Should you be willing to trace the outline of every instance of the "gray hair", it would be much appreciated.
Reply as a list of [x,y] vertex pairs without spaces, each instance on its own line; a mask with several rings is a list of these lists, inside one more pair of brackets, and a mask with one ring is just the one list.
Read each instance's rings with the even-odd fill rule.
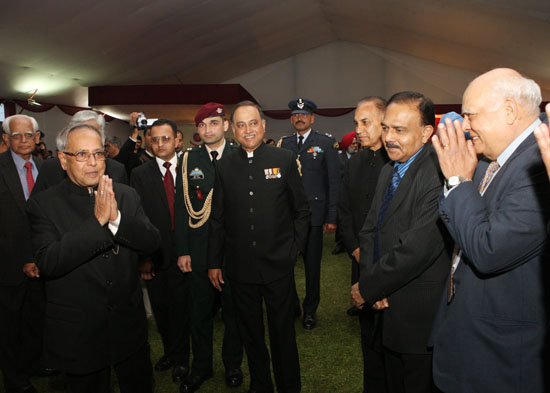
[[542,101],[540,86],[535,81],[524,76],[518,74],[504,76],[494,83],[492,87],[492,92],[500,96],[504,99],[509,98],[513,99],[524,108],[524,110],[530,114],[535,114],[538,116],[540,112],[540,105]]
[[105,140],[105,142],[109,142],[111,144],[116,145],[119,149],[122,147],[122,143],[120,139],[116,136],[110,136],[112,137],[107,137]]
[[104,116],[94,111],[90,110],[82,110],[73,115],[69,123],[69,127],[70,127],[76,124],[84,123],[88,121],[92,121],[96,122],[99,126],[101,131],[104,131],[105,125],[105,120]]
[[11,121],[15,119],[24,120],[30,121],[32,123],[33,131],[34,132],[38,131],[39,126],[37,120],[32,117],[25,115],[19,114],[18,114],[7,117],[2,124],[2,127],[5,133],[11,135],[10,125]]
[[385,112],[387,104],[387,102],[384,98],[377,96],[369,96],[362,98],[357,104],[357,108],[362,105],[369,103],[373,103],[378,110],[382,112]]
[[80,123],[72,125],[70,124],[59,133],[56,138],[56,146],[59,151],[64,153],[69,135],[71,132],[77,129],[86,128],[91,130],[97,132],[101,139],[101,146],[103,147],[105,142],[105,138],[103,130],[98,129],[92,125],[85,123]]

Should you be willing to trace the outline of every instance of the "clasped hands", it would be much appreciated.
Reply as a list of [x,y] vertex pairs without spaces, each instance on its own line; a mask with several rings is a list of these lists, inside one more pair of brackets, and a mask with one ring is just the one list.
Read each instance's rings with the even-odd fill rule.
[[[351,288],[351,292],[352,302],[355,307],[359,309],[363,309],[366,303],[361,294],[359,290],[359,283],[355,283]],[[390,307],[389,302],[387,297],[379,300],[372,305],[373,310],[382,310]]]
[[444,123],[440,122],[438,126],[438,134],[432,135],[432,142],[437,155],[442,172],[446,179],[448,179],[453,176],[460,176],[467,179],[472,179],[478,161],[476,152],[472,141],[466,139],[461,122],[455,119],[454,126],[450,119],[446,119]]
[[102,227],[110,221],[115,221],[118,216],[118,207],[114,192],[113,190],[112,181],[107,175],[104,175],[100,178],[97,190],[93,192],[95,197],[94,215]]

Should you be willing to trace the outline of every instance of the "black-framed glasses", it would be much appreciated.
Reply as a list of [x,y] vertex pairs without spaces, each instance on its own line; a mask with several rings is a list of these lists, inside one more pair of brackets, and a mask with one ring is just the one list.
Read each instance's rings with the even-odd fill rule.
[[31,139],[34,137],[35,133],[36,132],[30,131],[26,131],[28,132],[20,133],[14,133],[9,135],[11,139],[18,141],[22,140],[23,138],[26,139]]
[[74,153],[68,152],[64,152],[62,153],[76,158],[74,159],[79,162],[85,162],[89,160],[92,155],[93,155],[95,160],[98,161],[105,161],[107,157],[107,152],[105,151],[97,151],[92,153],[88,151],[78,151]]

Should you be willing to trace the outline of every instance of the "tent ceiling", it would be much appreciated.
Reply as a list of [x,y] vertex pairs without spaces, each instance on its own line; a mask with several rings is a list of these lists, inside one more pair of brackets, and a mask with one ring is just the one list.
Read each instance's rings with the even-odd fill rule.
[[220,83],[263,66],[336,40],[349,41],[388,49],[475,72],[482,72],[490,68],[504,65],[514,67],[531,76],[545,88],[550,89],[550,4],[547,0],[385,0],[280,0],[241,0],[235,1],[213,0],[108,0],[50,1],[20,0],[1,5],[3,17],[0,26],[0,97],[24,99],[39,86],[38,101],[87,106],[87,87],[102,85],[148,84]]

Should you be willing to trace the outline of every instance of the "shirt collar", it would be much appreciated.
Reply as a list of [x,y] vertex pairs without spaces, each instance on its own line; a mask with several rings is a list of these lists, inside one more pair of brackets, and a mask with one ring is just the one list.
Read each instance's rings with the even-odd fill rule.
[[403,178],[403,177],[410,166],[423,149],[424,145],[413,155],[413,156],[406,161],[402,163],[400,163],[396,161],[394,164],[394,170],[398,170],[396,171],[398,172],[400,177]]
[[32,154],[31,157],[28,161],[26,160],[25,160],[12,150],[10,148],[10,150],[14,163],[18,169],[23,169],[26,162],[31,162],[33,168],[37,167],[36,166],[33,159]]
[[537,118],[531,125],[510,143],[506,149],[498,156],[497,161],[501,168],[511,156],[514,152],[519,146],[534,130],[542,122]]
[[[165,161],[157,157],[155,157],[155,159],[159,168],[161,171],[162,174],[164,169],[166,169],[164,166]],[[170,162],[171,164],[170,169],[175,168],[177,165],[177,154],[173,154],[175,155],[167,162]]]
[[312,130],[311,127],[307,132],[302,135],[301,135],[298,133],[296,133],[297,141],[298,144],[299,142],[299,137],[302,136],[303,136],[303,142],[304,144],[310,134]]
[[[217,151],[218,153],[217,160],[220,160],[224,151],[226,144],[226,140],[224,139],[223,145],[216,149],[214,150]],[[214,149],[212,149],[207,145],[205,144],[206,149],[211,160],[211,154],[210,154]]]

